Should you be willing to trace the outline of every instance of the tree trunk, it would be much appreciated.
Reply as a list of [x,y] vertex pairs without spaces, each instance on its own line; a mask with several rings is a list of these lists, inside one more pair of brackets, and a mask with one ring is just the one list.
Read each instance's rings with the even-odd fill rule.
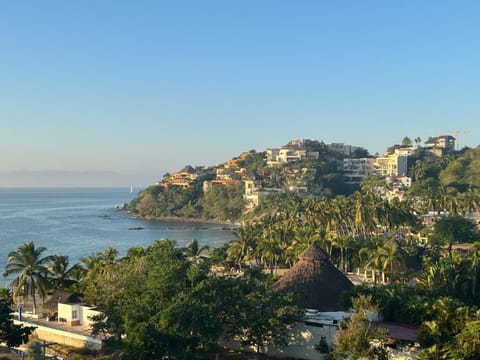
[[345,248],[345,250],[344,269],[345,274],[349,273],[348,272],[348,248]]
[[344,268],[344,256],[343,247],[340,248],[341,254],[341,264],[340,268],[341,268],[343,272]]
[[38,313],[37,312],[36,297],[34,293],[33,296],[33,306],[32,313],[34,314]]
[[31,294],[33,298],[33,304],[32,313],[35,314],[37,313],[36,296],[36,288],[35,290],[36,285],[34,280],[32,276],[31,275],[31,280],[30,280],[32,288],[32,292]]

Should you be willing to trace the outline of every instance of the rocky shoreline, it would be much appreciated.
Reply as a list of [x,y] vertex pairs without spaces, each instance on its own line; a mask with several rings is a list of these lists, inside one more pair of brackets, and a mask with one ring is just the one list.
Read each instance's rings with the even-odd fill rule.
[[241,223],[235,222],[230,222],[223,220],[208,219],[190,218],[177,217],[173,216],[165,217],[159,217],[147,216],[133,215],[133,217],[140,220],[151,221],[164,221],[184,223],[195,223],[193,224],[201,223],[210,224],[223,225],[225,230],[237,230]]

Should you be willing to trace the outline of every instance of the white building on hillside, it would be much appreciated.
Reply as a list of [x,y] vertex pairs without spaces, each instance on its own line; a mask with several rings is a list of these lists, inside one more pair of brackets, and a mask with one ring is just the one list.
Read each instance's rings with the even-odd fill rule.
[[375,158],[362,158],[356,159],[348,158],[343,160],[343,173],[346,183],[352,184],[359,183],[365,178],[373,174],[375,169]]
[[408,156],[400,156],[396,154],[392,154],[384,157],[379,157],[375,159],[375,168],[378,175],[387,176],[402,176],[407,174],[408,166]]

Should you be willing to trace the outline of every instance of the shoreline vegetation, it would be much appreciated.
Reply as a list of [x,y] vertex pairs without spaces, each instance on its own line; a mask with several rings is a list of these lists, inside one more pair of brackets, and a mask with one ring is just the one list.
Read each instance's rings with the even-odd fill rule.
[[159,222],[172,222],[183,223],[202,224],[200,223],[219,225],[225,225],[221,229],[230,230],[238,230],[242,223],[235,221],[233,222],[225,220],[206,219],[196,218],[189,218],[173,216],[168,216],[156,217],[148,215],[145,216],[132,214],[133,218],[146,221]]
[[187,222],[200,222],[218,224],[222,224],[230,226],[239,224],[245,207],[245,203],[243,197],[244,186],[241,182],[237,184],[226,187],[222,187],[218,186],[204,194],[200,180],[188,188],[172,187],[167,189],[158,185],[153,185],[139,192],[135,198],[131,200],[126,209],[133,216],[139,219],[149,220]]

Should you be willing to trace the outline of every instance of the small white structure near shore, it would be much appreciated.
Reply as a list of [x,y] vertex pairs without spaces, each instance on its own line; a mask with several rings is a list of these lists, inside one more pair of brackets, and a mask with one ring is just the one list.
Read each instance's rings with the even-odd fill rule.
[[102,348],[102,340],[91,336],[92,316],[102,314],[95,307],[83,304],[81,296],[60,291],[56,291],[43,305],[43,311],[38,314],[34,314],[27,312],[16,312],[12,314],[16,317],[15,323],[27,326],[32,326],[36,327],[35,334],[42,340],[61,344],[78,348],[86,348],[98,350]]

